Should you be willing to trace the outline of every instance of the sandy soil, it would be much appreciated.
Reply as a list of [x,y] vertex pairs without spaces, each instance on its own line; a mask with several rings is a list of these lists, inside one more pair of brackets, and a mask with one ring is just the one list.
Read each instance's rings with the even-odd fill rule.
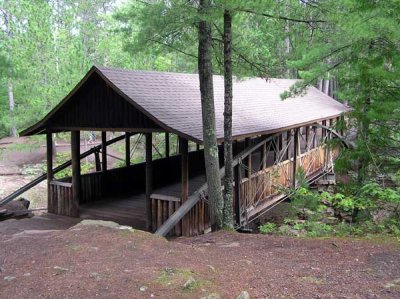
[[[217,292],[222,298],[234,298],[243,291],[248,291],[252,298],[400,298],[400,245],[387,242],[343,239],[316,240],[221,232],[193,238],[181,238],[171,241],[144,232],[93,226],[74,226],[64,231],[42,230],[14,231],[8,230],[0,235],[0,293],[2,298],[200,298]],[[183,287],[191,276],[195,282],[188,287]],[[9,227],[15,226],[15,222],[6,222]]]
[[[45,169],[46,157],[46,148],[44,144],[36,144],[30,147],[25,146],[33,141],[23,137],[17,138],[8,137],[0,140],[0,199],[15,191],[31,181],[35,178],[40,175],[42,170]],[[47,183],[44,181],[20,196],[28,199],[31,203],[30,208],[47,208]],[[57,140],[57,152],[70,152],[70,145],[64,140]],[[118,160],[108,156],[108,169],[112,169]],[[113,148],[109,148],[108,152],[114,156],[123,156]],[[81,153],[91,148],[94,145],[88,145],[87,149],[82,143],[81,149]],[[89,162],[93,162],[95,157],[91,156],[87,158]],[[98,145],[99,143],[94,144]]]

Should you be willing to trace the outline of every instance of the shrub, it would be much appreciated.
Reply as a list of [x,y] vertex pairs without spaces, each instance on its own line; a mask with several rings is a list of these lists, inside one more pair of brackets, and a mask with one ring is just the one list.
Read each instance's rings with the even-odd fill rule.
[[271,222],[267,222],[267,223],[260,225],[259,228],[260,233],[264,234],[268,234],[273,233],[276,229],[277,228],[276,224]]

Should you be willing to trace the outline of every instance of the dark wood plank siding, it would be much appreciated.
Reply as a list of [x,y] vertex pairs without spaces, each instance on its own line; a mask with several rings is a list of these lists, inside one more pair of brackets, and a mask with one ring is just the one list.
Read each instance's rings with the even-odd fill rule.
[[61,109],[56,112],[55,116],[51,118],[51,123],[48,124],[48,127],[55,128],[78,128],[82,129],[87,128],[107,129],[118,128],[129,128],[133,130],[142,129],[161,129],[156,123],[142,113],[105,83],[96,73],[71,97],[69,102],[64,105]]

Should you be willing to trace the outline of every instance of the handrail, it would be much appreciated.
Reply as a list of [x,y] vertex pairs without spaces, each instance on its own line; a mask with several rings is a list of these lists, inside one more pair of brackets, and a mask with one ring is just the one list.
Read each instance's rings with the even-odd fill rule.
[[[15,199],[17,197],[38,184],[43,181],[47,179],[47,173],[43,174],[27,184],[17,190],[4,198],[0,201],[0,207]],[[81,154],[79,159],[82,159],[88,156],[101,149],[102,145],[98,145]],[[72,160],[70,160],[53,169],[53,174],[57,173],[64,169],[72,165]],[[124,134],[106,142],[106,146],[108,146],[117,142],[124,139],[125,138],[125,134]],[[129,136],[133,136],[135,134],[133,134]]]
[[[194,207],[201,198],[201,196],[207,189],[207,183],[204,183],[201,187],[194,192],[168,219],[156,230],[155,234],[162,236],[166,236],[171,229]],[[233,159],[232,163],[232,167],[234,167],[253,152],[258,149],[265,144],[281,134],[281,132],[275,134],[268,137],[257,144],[250,147],[244,150]],[[339,134],[331,128],[326,126],[316,123],[311,125],[313,127],[320,127],[329,131],[336,137],[340,139],[344,146],[348,149],[349,145],[345,139]],[[223,177],[225,173],[225,167],[220,168],[220,177]]]

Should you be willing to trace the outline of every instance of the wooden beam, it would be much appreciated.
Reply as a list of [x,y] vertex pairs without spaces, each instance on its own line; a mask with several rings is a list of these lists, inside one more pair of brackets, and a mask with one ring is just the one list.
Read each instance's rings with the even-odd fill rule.
[[241,180],[241,176],[240,165],[236,165],[238,166],[234,167],[234,172],[235,192],[234,196],[235,200],[235,216],[236,224],[240,226],[241,224],[241,218],[240,201],[240,197],[241,191],[240,193],[241,183],[240,185]]
[[[181,202],[182,204],[188,200],[189,192],[189,171],[188,162],[189,164],[188,155],[188,140],[186,139],[180,138],[179,140],[180,144],[181,156]],[[185,236],[190,236],[190,214],[188,214],[183,217],[182,224],[182,235]]]
[[126,166],[129,167],[130,165],[130,133],[126,132],[125,135],[125,158]]
[[165,135],[165,157],[170,157],[170,136],[168,132],[166,132]]
[[[251,154],[249,154],[248,157],[245,158],[245,163],[247,167],[247,170],[245,172],[245,176],[249,178],[250,178],[251,174]],[[249,148],[251,144],[250,138],[246,138],[244,143],[245,145],[245,149]]]
[[145,136],[145,153],[146,169],[145,167],[146,173],[146,213],[147,217],[146,226],[147,230],[150,231],[156,228],[152,228],[152,202],[151,198],[152,188],[153,179],[152,170],[152,133],[146,133]]
[[94,153],[95,159],[95,164],[96,172],[102,171],[101,170],[101,165],[99,151],[95,151]]
[[297,162],[298,151],[299,141],[299,128],[296,128],[294,131],[294,135],[293,154],[293,171],[292,178],[293,188],[296,188],[296,180]]
[[267,143],[264,143],[260,150],[260,160],[261,168],[262,170],[266,168],[267,156]]
[[81,190],[81,180],[80,157],[80,131],[71,131],[71,149],[72,171],[72,192],[73,194],[72,203],[70,206],[70,212],[69,214],[73,217],[79,217],[79,205]]
[[103,172],[107,171],[107,147],[106,142],[107,144],[106,135],[106,131],[102,131],[101,133],[102,147],[102,170]]
[[47,131],[46,135],[47,155],[47,188],[48,193],[47,197],[48,211],[50,213],[54,213],[53,206],[53,202],[50,184],[53,179],[54,175],[53,174],[53,148],[52,133]]

